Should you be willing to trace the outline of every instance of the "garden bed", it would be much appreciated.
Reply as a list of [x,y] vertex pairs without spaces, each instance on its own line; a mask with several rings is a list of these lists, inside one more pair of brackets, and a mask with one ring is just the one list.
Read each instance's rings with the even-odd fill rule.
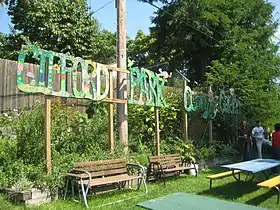
[[19,192],[10,188],[4,189],[4,191],[9,195],[9,199],[13,202],[18,204],[33,205],[38,205],[46,203],[48,203],[57,199],[57,197],[53,195],[52,194],[49,190],[44,190],[33,188]]
[[238,156],[231,156],[227,157],[216,157],[212,159],[206,160],[202,160],[198,161],[198,170],[200,171],[204,171],[202,170],[218,167],[223,164],[234,162],[236,162],[237,159],[238,161]]

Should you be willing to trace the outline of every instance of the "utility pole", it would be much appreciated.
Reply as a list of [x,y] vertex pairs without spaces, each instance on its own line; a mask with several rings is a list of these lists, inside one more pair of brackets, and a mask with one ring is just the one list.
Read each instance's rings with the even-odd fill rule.
[[[117,67],[119,68],[126,69],[126,0],[116,0],[117,14]],[[118,126],[119,134],[119,138],[126,154],[127,150],[128,152],[128,135],[127,108],[127,104],[117,104]],[[117,79],[117,95],[119,99],[127,99],[127,77],[126,73],[118,72]]]

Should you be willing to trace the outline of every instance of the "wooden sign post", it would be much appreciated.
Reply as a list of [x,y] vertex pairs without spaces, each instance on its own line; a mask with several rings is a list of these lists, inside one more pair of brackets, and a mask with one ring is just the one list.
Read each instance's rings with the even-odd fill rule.
[[[108,118],[109,126],[108,124],[109,141],[109,148],[112,153],[114,150],[115,145],[114,140],[114,107],[113,103],[108,103]],[[113,82],[112,71],[110,71],[109,74],[109,98],[114,98],[114,89]]]
[[45,150],[46,168],[46,173],[49,174],[50,174],[52,169],[51,160],[51,101],[50,96],[45,96]]
[[[184,104],[183,107],[183,127],[184,139],[187,140],[188,138],[188,115],[186,109],[184,108]],[[184,86],[183,88],[184,90],[187,85],[187,81],[185,79],[184,84]]]
[[154,107],[155,111],[155,128],[156,144],[156,155],[159,156],[160,154],[160,134],[159,119],[159,107]]

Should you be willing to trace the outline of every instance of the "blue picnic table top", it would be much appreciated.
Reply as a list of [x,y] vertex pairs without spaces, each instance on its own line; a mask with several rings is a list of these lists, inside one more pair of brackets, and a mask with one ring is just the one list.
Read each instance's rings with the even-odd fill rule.
[[198,195],[180,192],[178,193],[172,194],[165,197],[159,198],[152,200],[147,201],[139,204],[136,205],[138,206],[146,209],[155,210],[264,210],[264,208],[238,203],[228,201],[224,200],[207,197]]
[[280,166],[280,161],[272,159],[255,159],[253,160],[242,162],[231,164],[226,165],[222,165],[221,167],[230,169],[231,170],[239,170],[248,172],[255,173],[267,170],[275,167]]

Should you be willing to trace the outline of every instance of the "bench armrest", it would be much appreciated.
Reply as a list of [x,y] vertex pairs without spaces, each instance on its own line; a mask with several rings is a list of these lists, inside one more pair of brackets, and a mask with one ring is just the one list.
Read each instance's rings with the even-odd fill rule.
[[154,173],[158,173],[163,174],[163,170],[162,165],[159,161],[150,161],[149,164],[148,172],[149,174]]
[[[76,177],[75,176],[75,175],[71,173],[76,172],[78,172],[87,174],[87,175],[86,179],[87,178],[89,178],[89,184],[91,182],[92,178],[91,173],[89,171],[81,169],[74,168],[70,171],[72,172],[67,175],[72,176]],[[82,177],[78,176],[78,177],[82,178],[80,179],[85,179],[85,178],[84,176],[83,178]]]
[[197,163],[193,160],[189,158],[182,158],[182,166],[186,166],[188,164],[193,164],[193,165]]
[[128,171],[130,169],[135,169],[139,172],[137,173],[143,177],[146,177],[146,171],[147,171],[146,167],[143,166],[139,164],[127,164]]
[[154,165],[158,167],[159,169],[161,167],[161,163],[158,161],[153,161],[149,162],[149,165],[152,166]]

